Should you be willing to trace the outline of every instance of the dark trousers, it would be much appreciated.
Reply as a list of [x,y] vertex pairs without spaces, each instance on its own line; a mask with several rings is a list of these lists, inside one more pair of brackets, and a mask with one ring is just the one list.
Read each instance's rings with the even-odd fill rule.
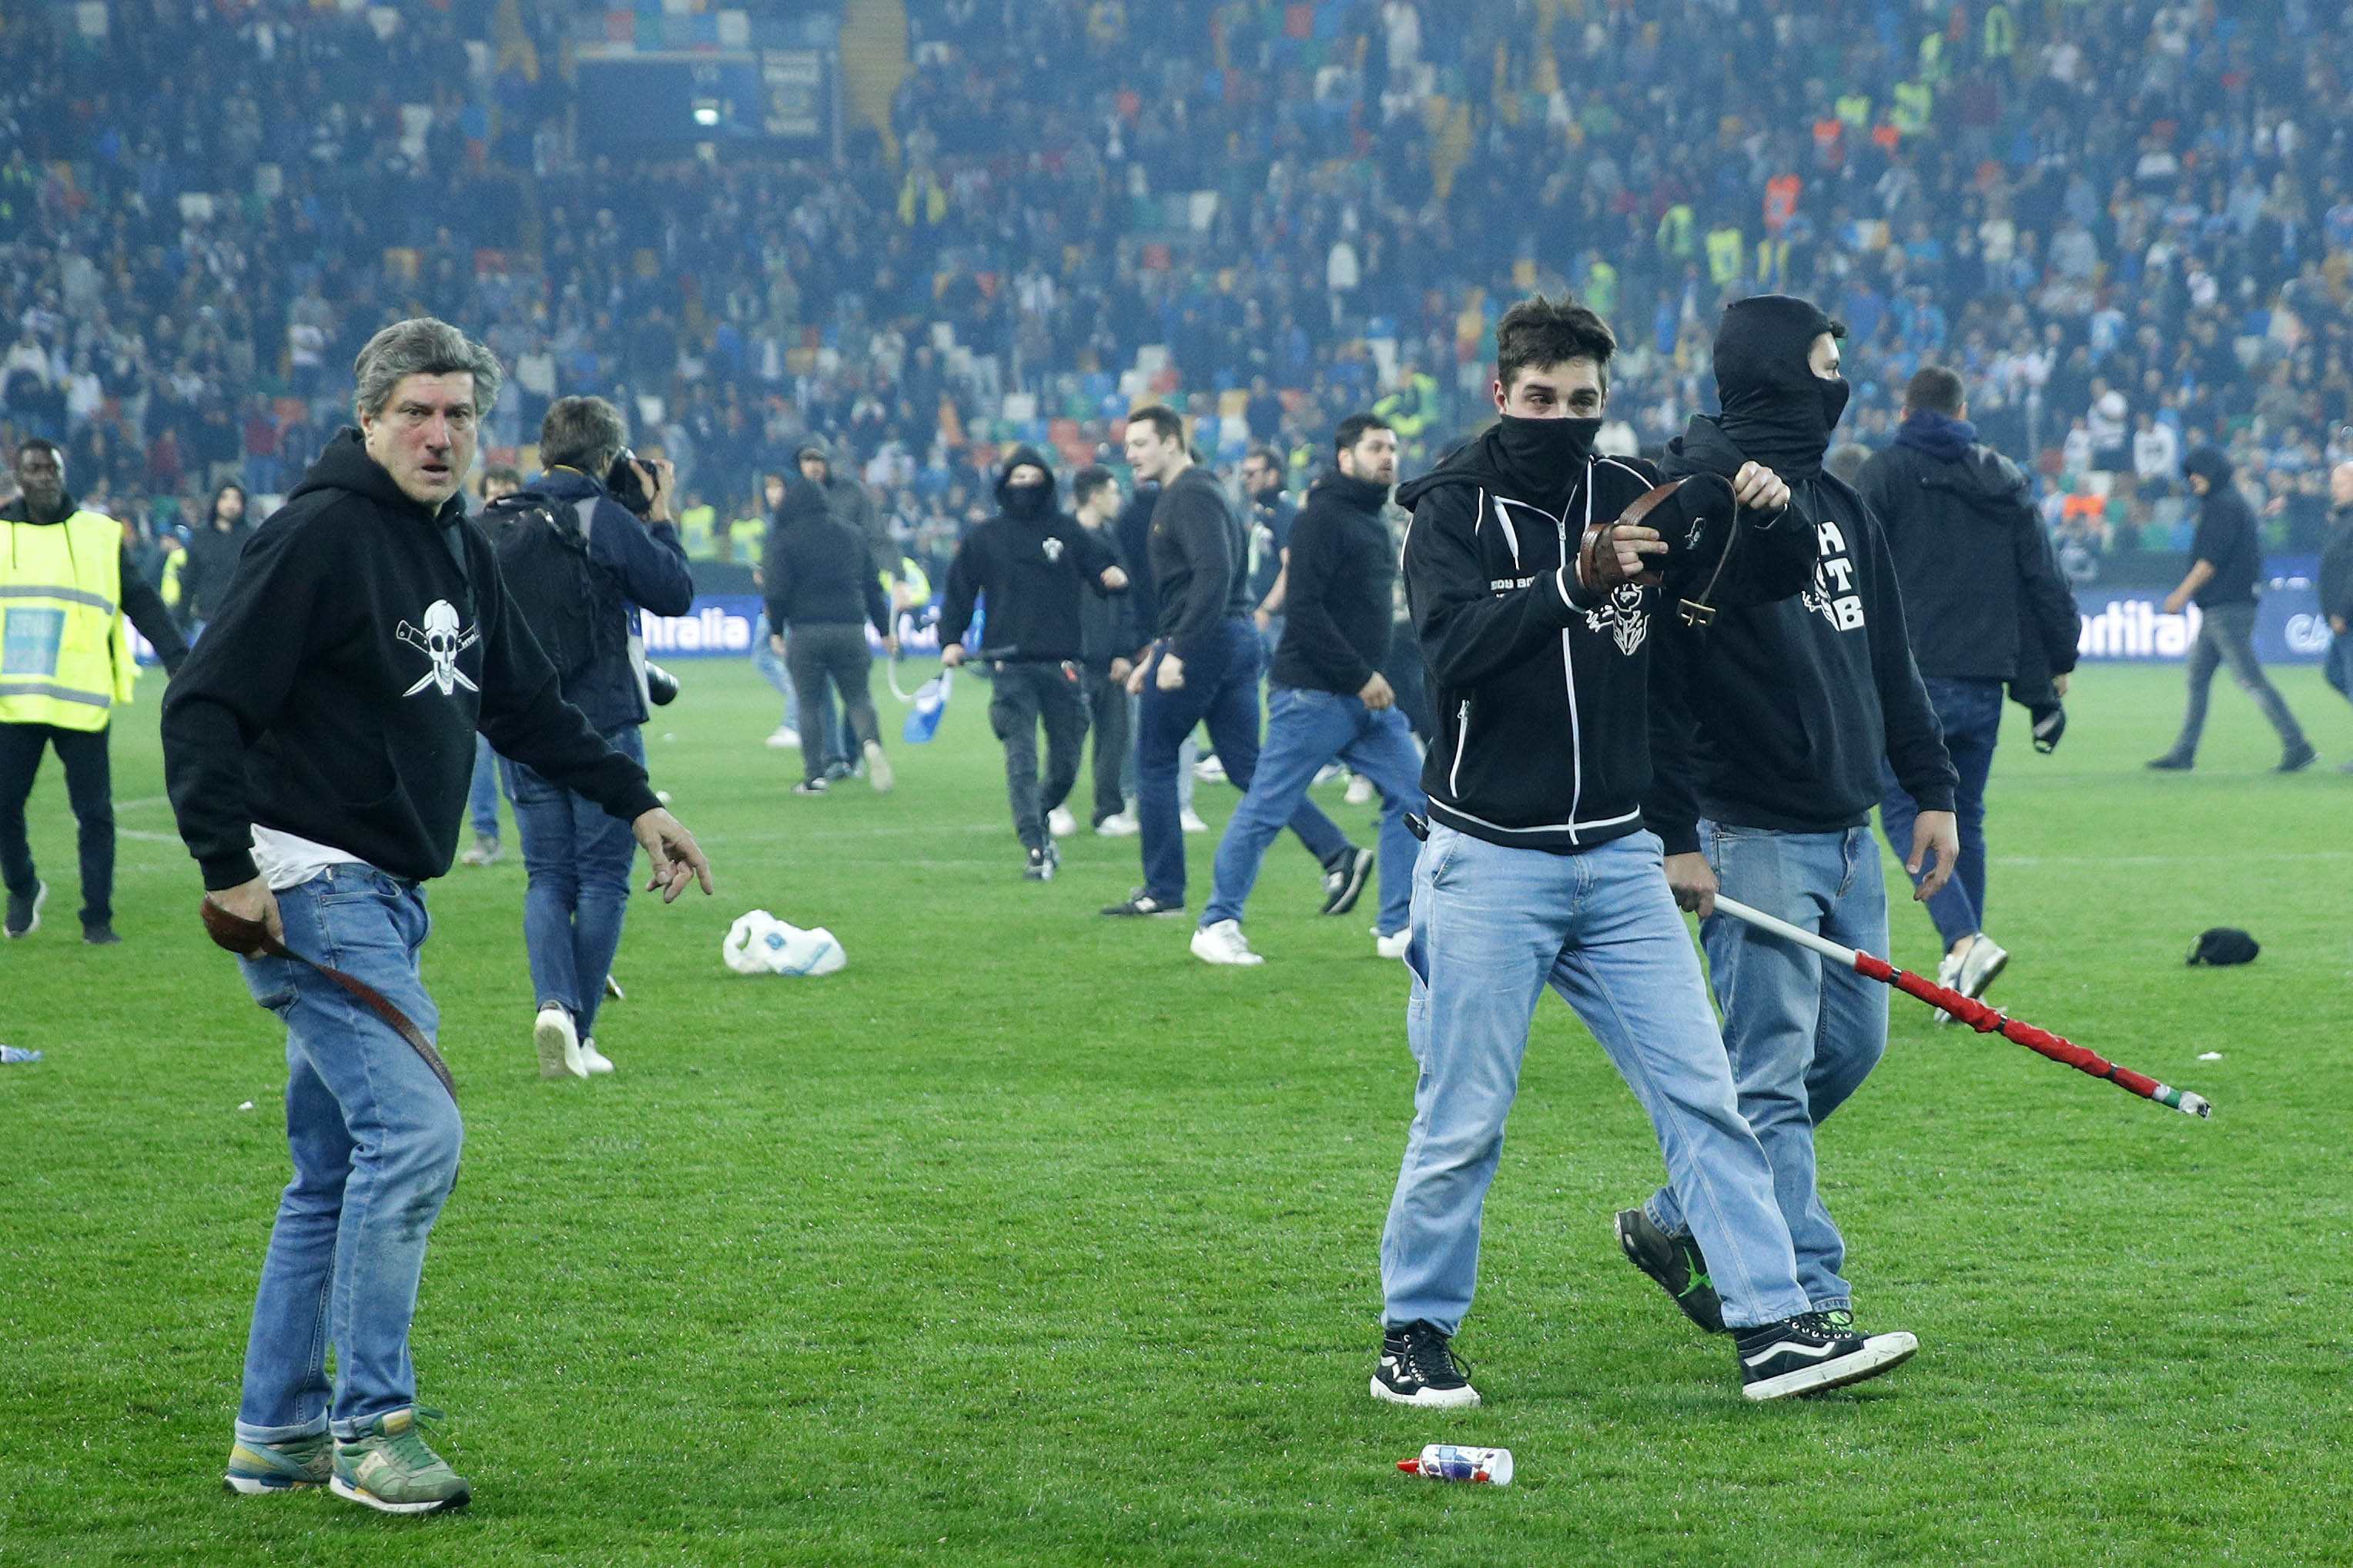
[[1106,669],[1089,668],[1082,677],[1092,736],[1093,824],[1099,826],[1103,821],[1124,811],[1127,805],[1122,784],[1130,752],[1130,700],[1124,682],[1113,682]]
[[[1982,930],[1986,899],[1985,793],[2000,731],[2005,684],[1998,679],[1926,678],[1923,683],[1943,729],[1945,745],[1958,774],[1955,801],[1959,848],[1955,872],[1939,893],[1926,903],[1945,948]],[[1887,841],[1900,863],[1909,858],[1917,808],[1883,759],[1881,763],[1882,821]],[[1913,878],[1915,887],[1926,874]]]
[[2227,663],[2235,680],[2253,698],[2277,734],[2284,751],[2293,752],[2306,744],[2305,734],[2279,694],[2265,677],[2251,642],[2256,610],[2254,604],[2216,605],[2203,609],[2197,638],[2190,650],[2187,663],[2188,703],[2183,726],[2170,753],[2184,760],[2194,758],[2206,720],[2211,679],[2219,667]]
[[[1246,792],[1253,777],[1261,747],[1259,681],[1264,648],[1252,621],[1235,616],[1205,639],[1197,659],[1183,667],[1184,684],[1171,691],[1156,686],[1157,655],[1147,668],[1139,721],[1139,812],[1145,891],[1167,907],[1183,906],[1187,871],[1176,792],[1177,749],[1197,723],[1205,723],[1231,784]],[[1347,838],[1312,801],[1303,800],[1287,823],[1323,866],[1353,847]]]
[[815,780],[823,774],[825,763],[824,730],[820,727],[813,737],[809,728],[813,721],[822,726],[825,682],[829,677],[841,696],[848,724],[860,745],[880,739],[870,691],[871,656],[861,624],[794,625],[787,638],[786,665],[795,687],[804,728],[801,752],[806,779]]
[[[1008,798],[1016,831],[1026,848],[1043,848],[1050,840],[1044,816],[1065,802],[1077,780],[1088,722],[1088,708],[1076,665],[1039,661],[991,662],[992,689],[989,714],[992,730],[1004,745]],[[1042,782],[1039,771],[1038,732],[1042,721],[1046,740],[1046,770]]]
[[0,723],[0,878],[10,893],[30,898],[40,885],[26,834],[26,805],[46,747],[54,746],[64,771],[69,800],[77,821],[83,903],[80,917],[85,927],[111,921],[117,829],[111,797],[109,730],[74,731],[42,724]]
[[2353,635],[2339,634],[2333,637],[2324,664],[2325,677],[2331,688],[2349,700],[2353,700]]

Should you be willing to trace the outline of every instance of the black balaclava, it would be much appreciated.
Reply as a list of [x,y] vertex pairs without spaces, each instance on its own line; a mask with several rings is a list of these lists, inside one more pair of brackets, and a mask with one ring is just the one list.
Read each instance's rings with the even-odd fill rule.
[[1584,472],[1602,422],[1601,418],[1554,417],[1538,418],[1504,415],[1501,416],[1494,436],[1500,464],[1507,477],[1528,491],[1528,498],[1556,509],[1563,504]]
[[1744,457],[1762,464],[1787,481],[1816,476],[1849,395],[1847,382],[1815,377],[1808,363],[1811,342],[1825,331],[1842,338],[1845,330],[1807,300],[1768,294],[1737,301],[1726,308],[1714,347],[1714,366],[1722,409],[1718,426]]
[[[1005,515],[1022,521],[1037,521],[1053,514],[1057,488],[1051,468],[1037,448],[1025,445],[1017,447],[1008,458],[995,492]],[[1016,487],[1008,482],[1013,470],[1023,466],[1035,467],[1046,476],[1043,484]]]

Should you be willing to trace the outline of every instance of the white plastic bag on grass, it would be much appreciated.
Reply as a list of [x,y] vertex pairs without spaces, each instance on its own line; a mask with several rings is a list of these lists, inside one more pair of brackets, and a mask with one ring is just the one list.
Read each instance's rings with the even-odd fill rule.
[[825,928],[802,929],[776,918],[764,910],[754,910],[734,921],[723,943],[723,959],[730,969],[740,974],[824,975],[837,972],[846,965],[847,954],[840,942]]

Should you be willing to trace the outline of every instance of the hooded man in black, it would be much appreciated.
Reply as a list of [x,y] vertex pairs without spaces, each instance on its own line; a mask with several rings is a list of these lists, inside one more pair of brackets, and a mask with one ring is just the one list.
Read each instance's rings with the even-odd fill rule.
[[2283,757],[2275,771],[2293,773],[2318,757],[2284,700],[2266,679],[2251,643],[2263,554],[2254,514],[2232,482],[2233,468],[2227,456],[2212,447],[2200,447],[2187,455],[2182,465],[2190,489],[2203,502],[2192,545],[2193,565],[2179,585],[2164,600],[2164,613],[2174,616],[2194,602],[2201,616],[2187,662],[2188,704],[2181,730],[2169,752],[2146,764],[2161,771],[2187,771],[2192,768],[2207,715],[2211,681],[2219,665],[2228,664],[2235,679],[2256,701],[2282,742]]
[[[1085,653],[1082,595],[1123,593],[1129,581],[1110,544],[1059,509],[1057,484],[1043,455],[1026,444],[1014,449],[995,489],[1000,513],[977,526],[961,545],[947,574],[940,624],[944,667],[957,668],[967,657],[962,640],[972,625],[976,597],[986,595],[985,640],[978,653],[991,669],[991,727],[1005,747],[1008,795],[1015,826],[1026,853],[1025,879],[1050,881],[1060,862],[1046,819],[1065,802],[1077,778],[1089,720],[1080,666]],[[1047,776],[1040,791],[1036,735],[1042,720],[1047,743]]]
[[772,634],[772,644],[785,656],[803,716],[803,781],[792,788],[797,795],[824,795],[828,782],[821,747],[810,731],[828,678],[842,696],[845,719],[864,757],[869,783],[877,793],[888,793],[896,781],[881,745],[870,689],[871,654],[860,619],[871,624],[891,652],[898,651],[890,606],[868,537],[830,510],[824,490],[806,479],[789,480],[768,533],[762,571],[769,625],[788,629],[785,635]]
[[[2353,701],[2353,461],[2336,464],[2328,477],[2331,508],[2320,565],[2318,584],[2321,611],[2333,635],[2324,668],[2330,686]],[[2339,771],[2353,772],[2353,763],[2344,763]]]
[[[1824,964],[1816,954],[1713,910],[1719,879],[1726,895],[1851,948],[1886,952],[1886,900],[1868,812],[1879,801],[1882,758],[1919,808],[1908,868],[1917,874],[1933,853],[1921,897],[1940,889],[1955,865],[1954,773],[1908,644],[1900,592],[1880,529],[1854,490],[1821,467],[1849,390],[1838,374],[1840,328],[1807,300],[1764,295],[1728,307],[1714,346],[1722,415],[1694,417],[1662,467],[1670,478],[1735,474],[1745,462],[1764,462],[1789,484],[1791,524],[1815,542],[1813,583],[1793,599],[1728,608],[1704,626],[1675,619],[1662,626],[1651,673],[1660,765],[1642,814],[1665,847],[1668,879],[1685,908],[1697,910],[1742,1114],[1764,1149],[1811,1312],[1852,1323],[1842,1241],[1816,1193],[1812,1129],[1857,1088],[1885,1049],[1886,988]],[[1689,1234],[1705,1199],[1672,1182],[1616,1220],[1621,1247],[1705,1329],[1723,1326],[1700,1247]]]
[[1419,1069],[1413,1119],[1380,1249],[1386,1336],[1371,1392],[1394,1403],[1448,1408],[1479,1402],[1449,1349],[1475,1289],[1480,1227],[1537,1000],[1548,984],[1579,1014],[1639,1099],[1714,1261],[1725,1321],[1736,1331],[1745,1396],[1767,1400],[1873,1376],[1913,1353],[1910,1335],[1862,1336],[1810,1312],[1766,1154],[1737,1110],[1735,1083],[1698,963],[1641,816],[1653,770],[1647,716],[1653,632],[1676,611],[1647,563],[1667,552],[1666,584],[1680,571],[1670,544],[1715,531],[1740,541],[1712,600],[1722,606],[1788,596],[1806,584],[1814,539],[1782,515],[1789,490],[1760,463],[1676,490],[1635,525],[1620,521],[1657,482],[1647,467],[1595,454],[1615,338],[1593,311],[1539,297],[1517,303],[1497,324],[1496,426],[1398,493],[1413,514],[1402,560],[1408,595],[1437,692],[1440,730],[1422,774],[1431,818],[1415,871],[1405,961],[1411,975],[1407,1033]]

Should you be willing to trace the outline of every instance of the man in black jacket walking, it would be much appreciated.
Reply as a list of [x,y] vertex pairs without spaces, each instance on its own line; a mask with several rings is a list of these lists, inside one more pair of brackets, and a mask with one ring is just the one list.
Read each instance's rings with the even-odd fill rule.
[[[1978,998],[2001,972],[2010,955],[1983,931],[1986,910],[1985,790],[2000,728],[2005,688],[2026,673],[2063,698],[2075,660],[2080,616],[2048,535],[2032,509],[2028,479],[2016,466],[1975,437],[1959,374],[1943,366],[1926,366],[1912,376],[1896,440],[1864,464],[1855,487],[1882,529],[1901,595],[1912,650],[1957,778],[1954,798],[1959,848],[1954,874],[1926,903],[1944,947],[1937,982]],[[1903,858],[1913,845],[1917,806],[1889,763],[1881,762],[1882,822],[1890,847]]]
[[868,538],[830,511],[824,491],[805,479],[789,480],[768,533],[762,574],[770,626],[789,628],[789,637],[772,634],[772,647],[786,658],[803,716],[803,779],[791,792],[797,795],[822,795],[828,788],[822,747],[810,733],[828,677],[841,694],[847,719],[867,764],[870,785],[878,793],[888,793],[896,781],[881,747],[870,688],[872,657],[860,619],[871,624],[894,655],[898,646],[889,605]]
[[231,481],[216,489],[204,524],[191,531],[179,577],[179,610],[183,624],[192,636],[198,635],[213,616],[230,582],[253,528],[247,515],[248,498],[243,486]]
[[[489,541],[466,520],[460,490],[500,376],[495,357],[443,322],[421,318],[383,329],[357,356],[359,424],[330,443],[281,510],[256,532],[210,629],[166,694],[162,731],[171,801],[212,903],[299,953],[346,971],[381,994],[430,1039],[438,1016],[417,973],[427,921],[420,883],[448,872],[467,795],[478,727],[496,747],[631,824],[668,900],[711,874],[693,839],[651,795],[642,767],[613,751],[560,695],[558,677],[509,601]],[[454,1181],[464,1130],[451,1094],[403,1035],[322,973],[259,952],[242,961],[250,994],[288,1026],[286,1121],[295,1174],[282,1195],[258,1292],[227,1485],[248,1494],[319,1486],[385,1512],[415,1514],[464,1506],[471,1490],[422,1440],[408,1340],[428,1235]]]
[[[992,729],[1005,747],[1008,795],[1017,833],[1024,847],[1026,879],[1050,881],[1060,861],[1045,820],[1064,803],[1076,781],[1089,719],[1080,662],[1084,652],[1082,598],[1087,595],[1124,592],[1128,579],[1104,539],[1058,510],[1056,482],[1042,454],[1023,445],[1010,454],[996,489],[1000,514],[978,525],[961,545],[947,574],[940,624],[944,668],[955,668],[966,659],[962,640],[971,625],[976,598],[987,595],[986,642],[977,654],[989,667],[993,692],[989,710]],[[1042,721],[1047,744],[1047,776],[1040,790],[1036,738]]]
[[[2332,634],[2325,668],[2329,685],[2353,702],[2353,462],[2342,462],[2332,468],[2329,476],[2330,514],[2320,565],[2319,592],[2321,609]],[[2353,773],[2353,760],[2340,765],[2340,771]]]
[[1416,780],[1422,763],[1388,682],[1377,667],[1388,651],[1396,565],[1383,513],[1396,474],[1396,433],[1377,416],[1359,414],[1341,421],[1335,433],[1335,468],[1311,489],[1305,510],[1289,526],[1286,563],[1287,603],[1271,672],[1266,738],[1248,792],[1228,825],[1216,857],[1213,892],[1190,942],[1194,955],[1217,965],[1261,963],[1245,940],[1239,922],[1266,850],[1297,808],[1321,768],[1343,760],[1381,793],[1381,910],[1373,932],[1382,957],[1404,957],[1416,843],[1405,819],[1429,808]]
[[[1662,469],[1695,485],[1732,479],[1745,463],[1764,463],[1790,487],[1789,526],[1815,542],[1812,583],[1795,597],[1726,610],[1703,626],[1678,617],[1662,627],[1651,673],[1659,764],[1643,815],[1664,846],[1667,879],[1683,907],[1698,910],[1740,1111],[1767,1159],[1810,1312],[1840,1326],[1852,1321],[1842,1242],[1817,1192],[1812,1129],[1859,1087],[1886,1047],[1887,990],[1713,910],[1719,878],[1726,895],[1849,947],[1885,952],[1887,919],[1878,848],[1868,824],[1884,760],[1918,808],[1907,864],[1930,896],[1950,877],[1957,852],[1951,768],[1907,640],[1902,595],[1877,524],[1854,491],[1820,467],[1849,389],[1839,374],[1838,328],[1810,301],[1760,295],[1727,308],[1714,346],[1721,416],[1694,417]],[[1616,1216],[1620,1247],[1698,1323],[1715,1332],[1731,1321],[1702,1280],[1723,1278],[1711,1244],[1692,1237],[1707,1198],[1673,1177],[1644,1206]]]
[[2283,699],[2265,676],[2251,643],[2263,561],[2260,535],[2253,513],[2232,482],[2233,469],[2229,458],[2216,447],[2195,448],[2182,462],[2189,489],[2203,501],[2192,545],[2193,564],[2182,582],[2163,602],[2166,615],[2177,614],[2194,602],[2201,617],[2187,663],[2188,703],[2182,728],[2169,751],[2146,765],[2163,772],[2192,769],[2206,719],[2211,681],[2217,668],[2227,663],[2239,684],[2254,699],[2280,739],[2284,756],[2274,771],[2292,773],[2310,764],[2318,755]]
[[[1229,783],[1248,790],[1260,750],[1258,681],[1263,660],[1263,644],[1249,613],[1246,531],[1214,479],[1190,460],[1180,416],[1157,404],[1137,411],[1126,429],[1125,452],[1139,480],[1160,484],[1148,538],[1148,565],[1158,597],[1157,636],[1130,683],[1141,688],[1139,785],[1145,885],[1102,912],[1120,916],[1166,915],[1183,909],[1187,879],[1176,781],[1179,746],[1197,723],[1206,723]],[[1335,886],[1351,904],[1372,864],[1311,802],[1303,802],[1291,821],[1324,871],[1328,907]]]
[[1788,489],[1762,464],[1741,464],[1729,486],[1687,486],[1650,514],[1663,529],[1618,521],[1655,482],[1647,467],[1595,454],[1615,339],[1593,311],[1536,297],[1514,305],[1497,324],[1496,426],[1398,494],[1413,513],[1402,570],[1439,699],[1439,734],[1422,774],[1431,824],[1416,868],[1409,943],[1409,1042],[1419,1068],[1412,1123],[1380,1250],[1386,1336],[1371,1392],[1390,1402],[1444,1408],[1478,1403],[1449,1344],[1473,1299],[1483,1197],[1495,1172],[1535,1002],[1549,984],[1584,1019],[1650,1116],[1675,1189],[1687,1195],[1738,1346],[1746,1396],[1770,1400],[1884,1372],[1917,1348],[1909,1335],[1863,1336],[1811,1312],[1765,1153],[1737,1110],[1733,1077],[1692,946],[1662,873],[1660,842],[1642,829],[1642,800],[1651,784],[1648,684],[1653,628],[1670,610],[1645,563],[1715,513],[1745,540],[1713,602],[1776,599],[1807,582],[1813,535],[1778,521]]
[[1110,468],[1090,464],[1073,476],[1071,491],[1075,519],[1109,548],[1129,583],[1129,590],[1116,595],[1083,595],[1081,601],[1082,670],[1092,756],[1093,804],[1091,825],[1100,837],[1125,837],[1138,831],[1126,792],[1133,761],[1132,703],[1125,686],[1133,668],[1131,656],[1143,640],[1134,611],[1135,574],[1129,572],[1112,523],[1120,511],[1119,486]]

